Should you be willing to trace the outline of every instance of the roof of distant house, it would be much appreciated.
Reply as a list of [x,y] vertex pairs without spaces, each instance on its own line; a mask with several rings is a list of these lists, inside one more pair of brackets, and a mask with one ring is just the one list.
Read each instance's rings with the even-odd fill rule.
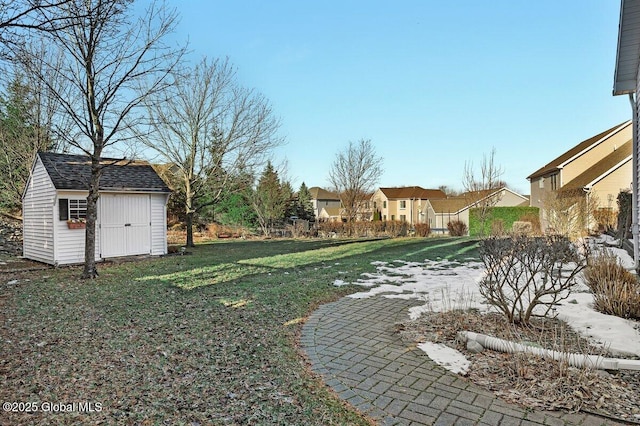
[[319,200],[329,200],[340,201],[340,197],[334,192],[329,191],[319,187],[310,187],[309,190],[312,199]]
[[477,204],[482,200],[501,192],[510,192],[519,196],[522,198],[522,205],[528,205],[529,198],[504,187],[500,187],[498,188],[466,192],[457,196],[444,199],[438,199],[430,200],[430,204],[436,213],[458,213]]
[[[105,166],[101,175],[99,190],[104,191],[162,192],[172,192],[147,161],[101,158],[101,164]],[[43,152],[39,152],[39,156],[56,189],[77,190],[88,190],[91,173],[91,162],[88,156]]]
[[527,179],[531,180],[540,177],[546,176],[557,171],[572,159],[581,153],[590,149],[597,144],[618,132],[623,130],[630,126],[631,126],[631,121],[626,121],[611,128],[586,140],[581,142],[532,174]]
[[604,177],[622,165],[632,161],[632,140],[630,140],[602,159],[566,184],[562,189],[565,190],[584,188],[588,189]]
[[446,199],[438,199],[430,200],[430,204],[436,213],[450,213],[454,214],[459,212],[465,209],[469,205],[466,199],[462,197],[453,197]]
[[320,212],[320,216],[324,216],[322,214],[323,211],[327,216],[332,217],[340,217],[341,215],[341,208],[337,207],[323,207]]
[[446,198],[446,194],[441,189],[425,189],[419,186],[411,186],[409,187],[379,188],[382,193],[389,199],[442,199]]

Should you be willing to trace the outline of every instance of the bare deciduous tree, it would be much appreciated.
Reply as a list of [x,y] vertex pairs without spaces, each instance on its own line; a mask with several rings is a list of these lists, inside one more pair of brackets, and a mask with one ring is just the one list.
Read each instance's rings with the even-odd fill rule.
[[375,149],[370,140],[361,139],[358,143],[350,142],[346,150],[337,154],[329,173],[329,180],[335,190],[339,194],[346,217],[349,222],[357,220],[381,176],[383,171],[383,158],[376,155]]
[[566,236],[570,238],[576,238],[588,233],[590,227],[593,223],[593,212],[599,207],[599,200],[595,195],[585,193],[581,188],[573,190],[564,190],[549,192],[543,200],[543,211],[548,232]]
[[498,190],[505,187],[505,183],[501,179],[504,169],[496,164],[495,157],[496,151],[494,147],[488,156],[485,154],[480,166],[479,174],[477,176],[472,162],[465,163],[463,179],[463,185],[465,192],[466,204],[475,207],[481,226],[481,232],[484,232],[485,225],[491,214],[492,209],[500,200],[500,194],[491,195]]
[[[130,137],[130,132],[138,123],[134,112],[147,97],[165,89],[168,83],[167,75],[175,66],[182,52],[164,44],[165,37],[172,32],[176,22],[176,13],[155,2],[151,3],[140,18],[133,17],[132,2],[128,0],[74,0],[61,2],[39,12],[44,19],[55,20],[57,27],[55,31],[41,33],[42,41],[52,51],[59,52],[62,61],[54,63],[36,63],[39,59],[25,49],[17,56],[49,90],[61,109],[60,113],[74,124],[75,132],[58,133],[70,145],[89,156],[91,164],[91,180],[85,184],[89,193],[87,200],[87,217],[83,279],[97,276],[95,261],[95,230],[99,184],[103,169],[110,166],[100,159],[105,150]],[[48,79],[51,74],[65,83],[62,88],[53,87]]]
[[193,246],[192,226],[194,214],[205,207],[214,204],[231,179],[241,174],[246,175],[264,164],[270,151],[284,141],[277,135],[279,120],[274,116],[271,106],[264,96],[252,90],[241,87],[236,80],[236,71],[227,60],[218,59],[211,61],[204,59],[191,70],[172,73],[172,87],[167,93],[147,98],[147,104],[151,133],[140,137],[144,144],[158,152],[162,159],[177,169],[186,217],[187,238],[186,245]]
[[74,0],[0,0],[0,47],[0,57],[6,58],[9,55],[7,51],[24,43],[25,34],[32,31],[45,32],[49,32],[56,31],[65,27],[69,23],[64,19],[64,15],[58,13],[65,4]]

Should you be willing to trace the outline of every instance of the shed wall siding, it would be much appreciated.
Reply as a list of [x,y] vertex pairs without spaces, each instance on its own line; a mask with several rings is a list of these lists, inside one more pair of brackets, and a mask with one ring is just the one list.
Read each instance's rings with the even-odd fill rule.
[[151,255],[162,255],[167,253],[167,219],[166,203],[168,197],[164,194],[160,195],[151,195]]
[[[59,199],[86,199],[88,193],[80,191],[59,191],[55,207],[53,210],[54,214],[54,225],[56,229],[56,260],[58,264],[75,264],[84,262],[85,238],[85,229],[68,229],[66,220],[59,220],[59,211],[58,207]],[[100,244],[100,234],[98,226],[96,224],[96,254],[95,259],[100,260],[99,250]]]
[[28,258],[50,264],[55,264],[54,254],[53,209],[56,191],[39,157],[34,166],[33,172],[28,183],[23,199],[23,255]]

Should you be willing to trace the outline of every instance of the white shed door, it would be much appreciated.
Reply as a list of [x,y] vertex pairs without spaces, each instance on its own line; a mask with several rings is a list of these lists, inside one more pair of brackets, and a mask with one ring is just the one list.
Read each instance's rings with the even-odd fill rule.
[[100,210],[101,254],[102,258],[145,254],[149,254],[151,250],[150,213],[150,195],[133,195],[101,194],[100,199]]

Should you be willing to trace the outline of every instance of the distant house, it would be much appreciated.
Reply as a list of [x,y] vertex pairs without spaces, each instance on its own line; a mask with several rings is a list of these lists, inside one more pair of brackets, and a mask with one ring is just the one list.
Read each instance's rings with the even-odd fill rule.
[[[84,259],[85,238],[84,221],[86,215],[88,184],[91,172],[89,158],[84,156],[50,153],[37,153],[23,197],[23,255],[27,258],[54,265],[82,263]],[[96,231],[96,260],[122,256],[149,254],[160,255],[167,253],[166,221],[167,213],[166,204],[171,191],[148,163],[139,161],[133,162],[103,159],[104,164],[109,164],[104,170],[100,182]]]
[[545,202],[549,202],[550,197],[572,194],[572,196],[589,197],[602,208],[617,210],[617,197],[620,191],[630,189],[632,178],[632,121],[626,121],[579,143],[533,173],[528,177],[531,189],[531,206],[540,208],[541,214],[541,224],[545,229],[547,221],[545,206]]
[[373,194],[372,199],[373,204],[372,209],[373,214],[378,213],[382,221],[391,220],[397,220],[407,222],[411,224],[424,223],[430,223],[432,218],[429,217],[427,211],[427,205],[430,200],[441,199],[446,199],[446,195],[442,190],[436,189],[427,189],[417,186],[410,186],[412,187],[380,188]]
[[[341,201],[339,196],[335,193],[319,187],[310,187],[309,191],[311,195],[311,204],[312,204],[315,217],[321,220],[340,220],[340,215]],[[323,209],[327,210],[323,215],[322,211]]]
[[320,213],[317,217],[319,221],[328,222],[337,222],[342,221],[342,208],[338,207],[322,207]]
[[477,207],[487,200],[492,207],[504,207],[529,206],[529,198],[523,195],[517,193],[507,188],[496,188],[498,189],[463,193],[458,196],[442,199],[430,199],[427,208],[428,216],[433,219],[430,223],[431,227],[434,231],[444,231],[447,227],[448,223],[452,221],[460,221],[464,223],[469,227],[469,213],[472,208]]

